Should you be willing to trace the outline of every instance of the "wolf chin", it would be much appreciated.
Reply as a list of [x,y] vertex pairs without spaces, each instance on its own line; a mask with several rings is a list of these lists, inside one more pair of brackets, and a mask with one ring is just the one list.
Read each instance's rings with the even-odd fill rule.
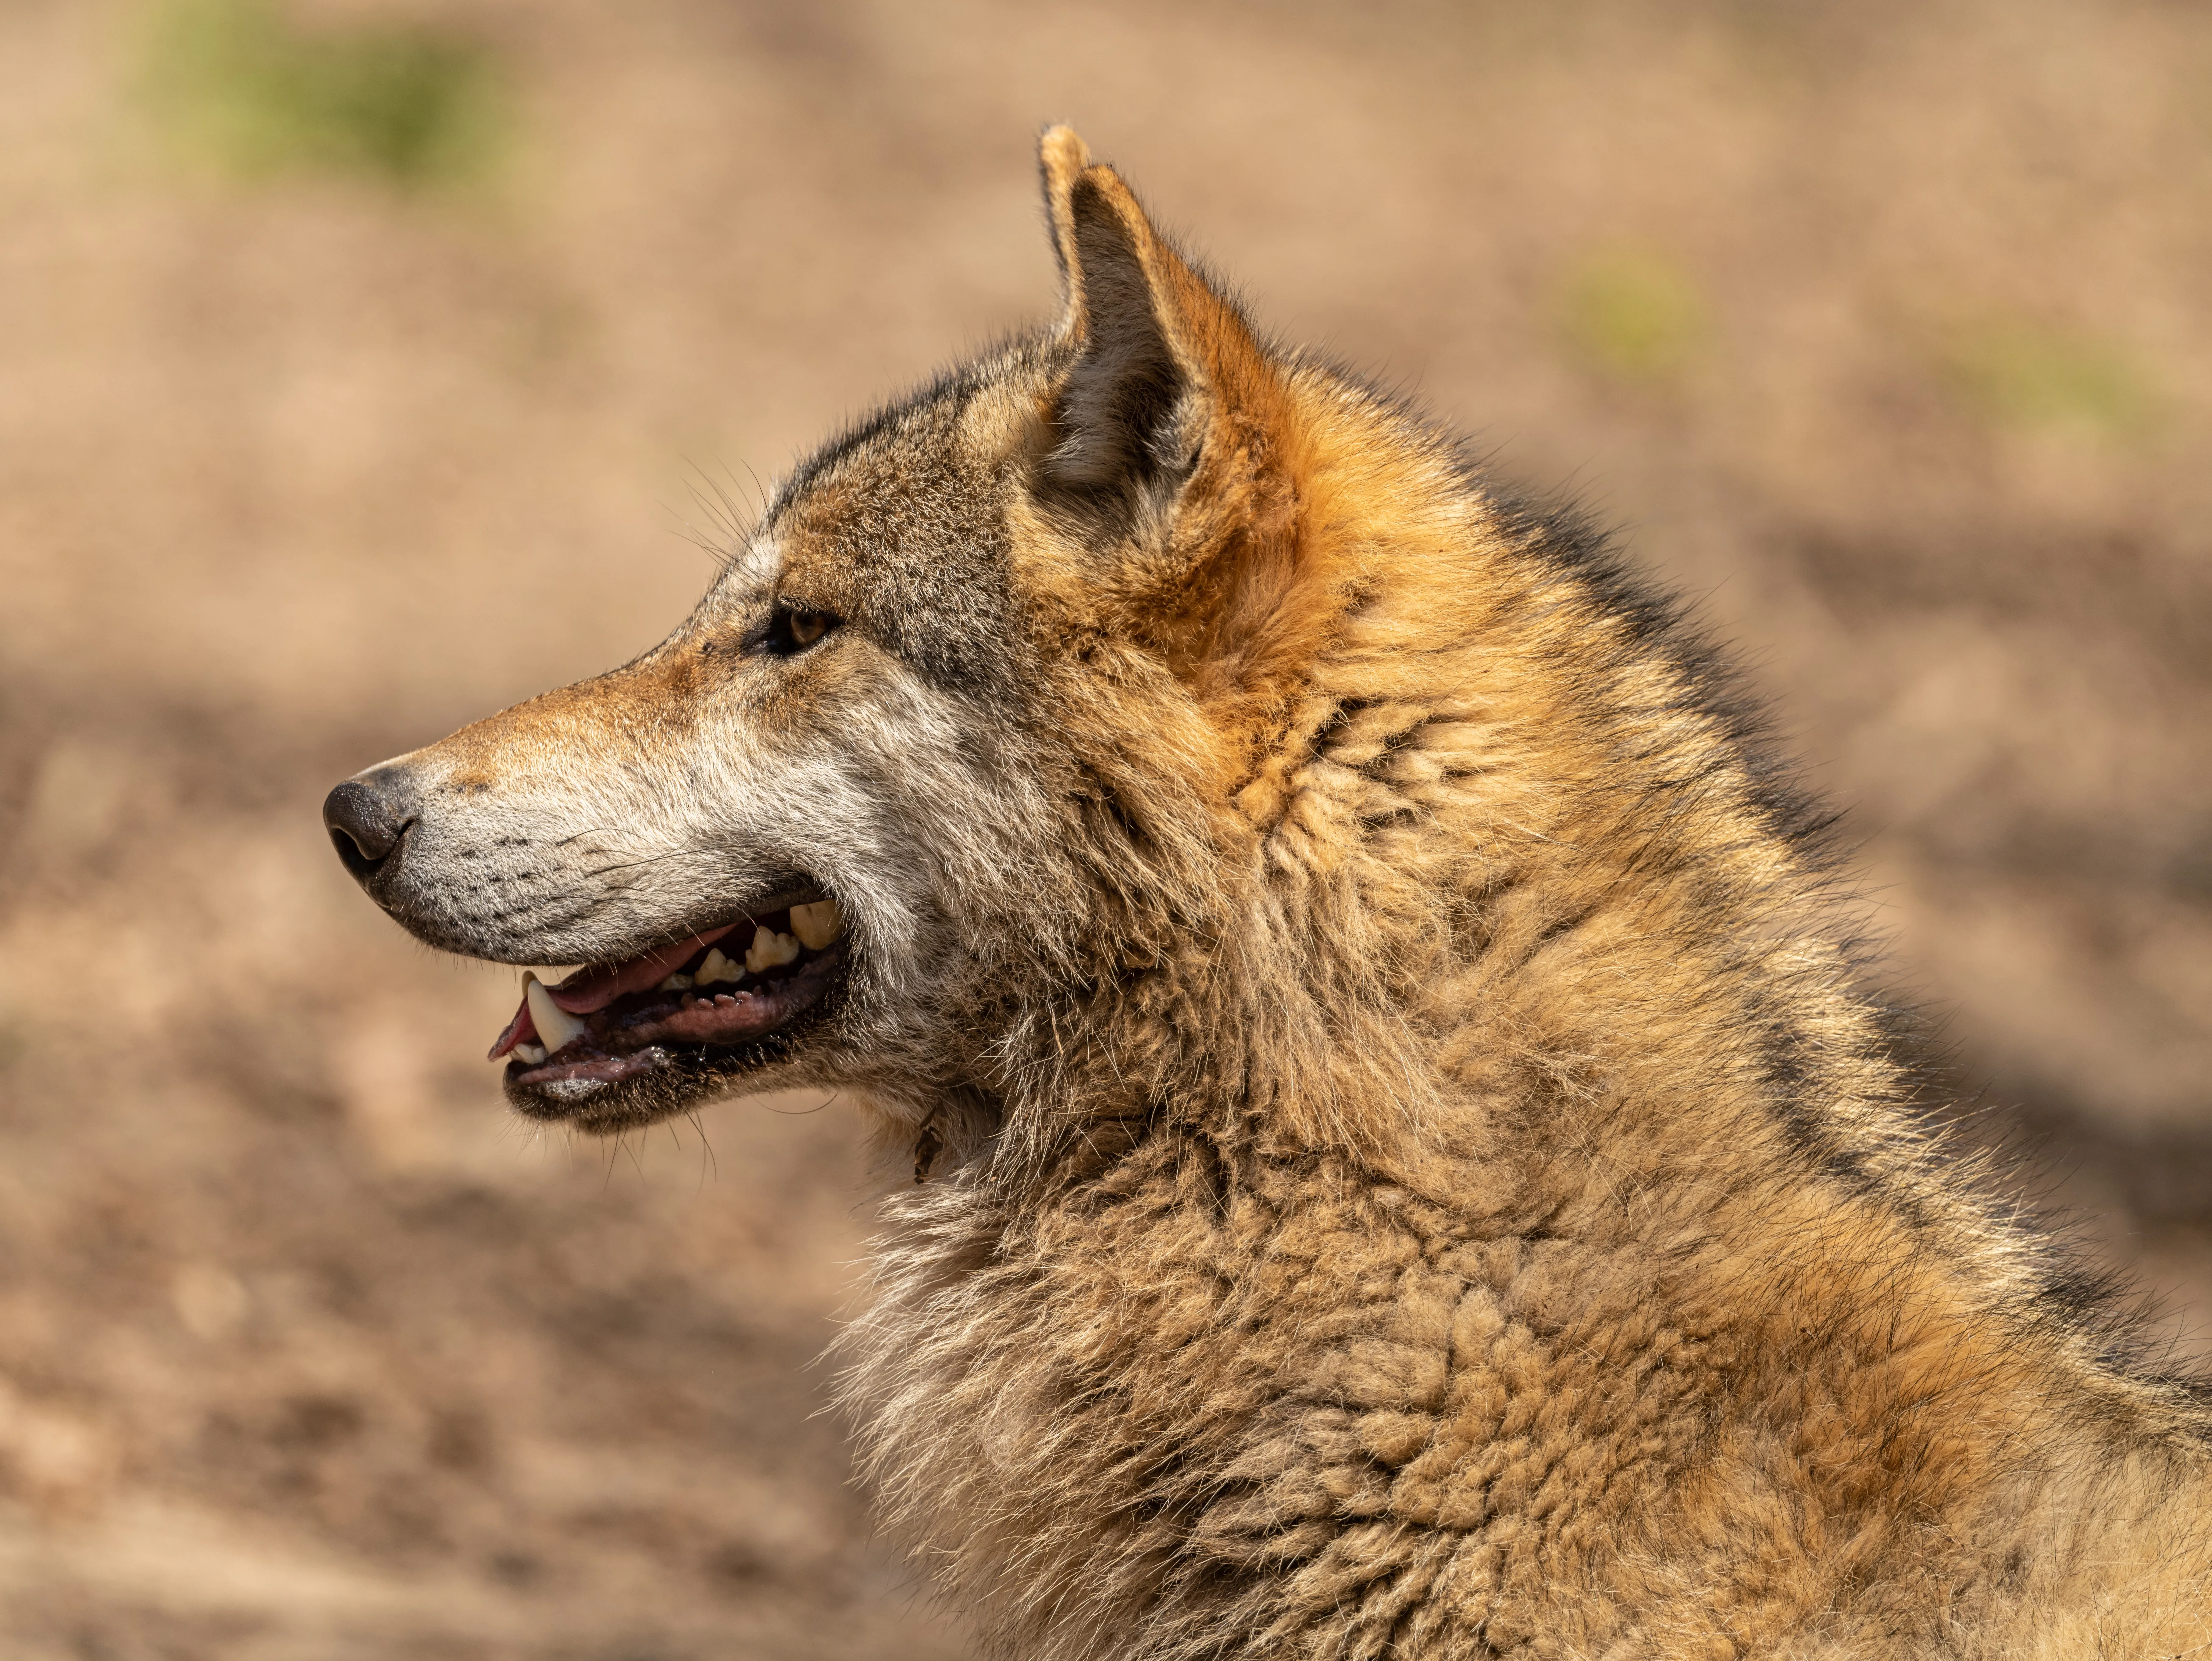
[[504,963],[583,965],[528,996],[495,1050],[522,1113],[615,1132],[738,1090],[837,1086],[865,1100],[890,1183],[866,1304],[838,1342],[842,1390],[883,1512],[994,1655],[1033,1657],[2212,1657],[2212,1410],[2201,1387],[2142,1367],[2103,1298],[2056,1248],[1988,1203],[1920,1128],[1893,1015],[1868,993],[1824,818],[1793,789],[1714,660],[1576,518],[1504,495],[1424,419],[1321,360],[1270,344],[1153,227],[1124,182],[1060,128],[1041,147],[1064,313],[843,435],[792,473],[691,617],[624,668],[527,703],[340,785],[325,811],[341,855],[380,905],[432,946]]

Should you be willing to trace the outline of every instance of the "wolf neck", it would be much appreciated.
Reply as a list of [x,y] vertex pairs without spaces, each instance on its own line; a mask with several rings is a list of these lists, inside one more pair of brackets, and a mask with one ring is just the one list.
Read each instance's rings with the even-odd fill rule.
[[1523,514],[1487,496],[1433,439],[1320,376],[1290,379],[1307,424],[1295,439],[1300,576],[1304,611],[1272,632],[1263,675],[1219,676],[1208,695],[1231,760],[1216,813],[1214,896],[1184,897],[1185,922],[1209,949],[1180,948],[1141,994],[1101,1006],[1089,1078],[1037,1068],[1054,1095],[1114,1102],[1118,1140],[1079,1106],[1073,1175],[1160,1123],[1195,1132],[1229,1162],[1330,1159],[1341,1171],[1437,1205],[1463,1238],[1577,1241],[1645,1300],[1680,1299],[1684,1320],[1769,1318],[1844,1350],[1880,1350],[1901,1287],[1949,1364],[2025,1378],[2026,1354],[2118,1399],[2130,1393],[2037,1306],[2050,1269],[1944,1172],[1911,1121],[1881,1012],[1858,986],[1848,919],[1830,899],[1822,820],[1779,779],[1717,666],[1609,565],[1603,547],[1572,522]]
[[[1274,471],[1294,472],[1295,525],[1266,537],[1217,532],[1220,544],[1294,543],[1265,562],[1297,575],[1212,662],[1180,674],[1206,713],[1202,741],[1162,711],[1133,722],[1118,708],[1098,725],[1102,751],[1160,734],[1142,772],[1189,787],[1154,819],[1211,818],[1212,837],[1195,852],[1147,825],[1174,949],[1158,945],[1159,996],[1114,1002],[1101,1017],[1159,1065],[1152,1086],[1182,1104],[1295,1142],[1397,1150],[1625,1117],[1694,1143],[1736,1114],[1778,1127],[1784,1145],[1856,1182],[1899,1163],[1894,1078],[1875,1013],[1853,989],[1844,931],[1824,898],[1820,827],[1771,767],[1713,665],[1612,571],[1602,548],[1571,523],[1522,515],[1489,498],[1432,437],[1316,376],[1297,380],[1305,429],[1275,443]],[[1107,1064],[1125,1079],[1154,1071],[1115,1055]],[[1745,1127],[1723,1124],[1719,1139],[1740,1146]],[[1185,758],[1210,745],[1212,767]]]

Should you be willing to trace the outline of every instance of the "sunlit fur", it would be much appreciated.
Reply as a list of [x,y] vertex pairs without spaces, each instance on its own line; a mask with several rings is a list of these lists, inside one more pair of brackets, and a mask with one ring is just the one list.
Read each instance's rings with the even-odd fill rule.
[[[635,664],[393,763],[422,801],[421,859],[378,897],[430,939],[507,960],[616,957],[705,924],[782,870],[811,877],[845,903],[857,944],[850,995],[751,1081],[856,1086],[896,1173],[866,1299],[839,1342],[843,1390],[885,1518],[996,1656],[2159,1657],[2212,1645],[2212,1417],[2191,1386],[2144,1373],[2060,1255],[1980,1199],[1918,1130],[1886,1014],[1868,995],[1820,819],[1791,790],[1711,660],[1575,520],[1503,497],[1442,433],[1326,364],[1270,347],[1158,237],[1123,183],[1058,129],[1044,140],[1046,193],[1068,297],[1059,325],[968,367],[837,442],[787,480],[728,576],[669,642]],[[806,654],[770,661],[744,643],[778,595],[845,620]],[[704,1080],[578,1111],[610,1126],[690,1104]],[[456,873],[498,859],[512,902],[466,916]]]

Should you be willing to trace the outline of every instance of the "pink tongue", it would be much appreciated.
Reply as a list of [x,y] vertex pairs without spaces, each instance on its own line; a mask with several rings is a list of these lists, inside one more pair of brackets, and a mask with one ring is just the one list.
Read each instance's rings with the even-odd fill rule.
[[520,1043],[537,1041],[537,1033],[529,1011],[526,995],[524,1002],[488,1053],[487,1060],[496,1061],[508,1053]]
[[585,968],[559,984],[546,989],[556,1004],[568,1013],[581,1015],[599,1011],[623,995],[657,985],[702,948],[726,935],[738,926],[733,922],[623,964]]

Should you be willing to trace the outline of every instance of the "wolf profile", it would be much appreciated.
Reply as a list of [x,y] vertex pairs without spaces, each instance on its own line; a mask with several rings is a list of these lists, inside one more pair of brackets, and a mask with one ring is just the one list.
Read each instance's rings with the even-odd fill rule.
[[1160,236],[1122,179],[1056,128],[1042,157],[1064,314],[859,425],[793,471],[690,619],[628,666],[521,705],[341,784],[325,809],[337,850],[376,900],[431,945],[499,962],[585,965],[556,986],[537,983],[495,1050],[522,1113],[613,1132],[737,1090],[836,1085],[865,1099],[893,1187],[865,1309],[840,1339],[843,1390],[884,1513],[995,1654],[1035,1658],[2212,1656],[2212,1405],[2200,1388],[2135,1364],[2123,1328],[2057,1249],[1977,1195],[1918,1126],[1890,1013],[1869,993],[1823,815],[1795,790],[1716,660],[1577,519],[1504,493],[1423,418],[1322,362],[1261,344],[1237,307]]

